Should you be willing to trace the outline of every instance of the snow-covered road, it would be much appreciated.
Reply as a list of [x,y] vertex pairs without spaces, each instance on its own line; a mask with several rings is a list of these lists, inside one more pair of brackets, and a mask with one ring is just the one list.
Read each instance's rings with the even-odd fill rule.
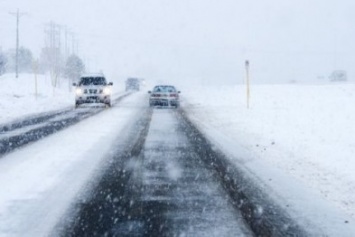
[[[350,84],[332,85],[261,85],[252,87],[251,109],[247,110],[244,103],[244,87],[197,87],[192,90],[182,88],[182,107],[187,116],[212,143],[214,148],[222,150],[234,165],[241,169],[288,212],[296,220],[315,236],[352,236],[355,231],[354,175],[352,171],[355,164],[352,159],[354,148],[353,137],[355,112],[353,104],[355,103],[354,85]],[[48,233],[88,181],[100,174],[113,144],[121,143],[133,122],[147,106],[145,91],[131,96],[121,104],[42,140],[6,155],[0,159],[0,236],[21,236],[25,233],[33,234]],[[11,78],[3,77],[1,82],[11,85],[0,96],[3,102],[0,106],[0,123],[4,124],[24,116],[72,107],[74,102],[67,92],[57,91],[54,96],[48,86],[36,101],[28,90],[28,79],[21,84]]]
[[251,232],[239,212],[233,206],[228,196],[216,178],[215,173],[205,165],[198,150],[187,136],[188,132],[179,119],[175,110],[167,109],[153,109],[151,119],[147,116],[148,120],[143,121],[132,131],[140,135],[136,140],[132,138],[128,145],[135,151],[124,152],[119,150],[112,161],[111,165],[93,187],[88,198],[79,201],[73,208],[79,210],[74,217],[68,217],[64,227],[57,227],[62,230],[60,235],[69,236],[88,236],[94,233],[101,236],[221,236],[250,236]]

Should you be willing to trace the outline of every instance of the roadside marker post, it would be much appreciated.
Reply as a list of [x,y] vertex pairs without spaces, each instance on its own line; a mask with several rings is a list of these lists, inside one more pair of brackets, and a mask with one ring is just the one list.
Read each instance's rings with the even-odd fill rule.
[[245,61],[246,75],[246,89],[247,103],[247,107],[249,110],[250,94],[250,83],[249,72],[250,64],[248,60]]
[[38,85],[37,80],[38,66],[38,62],[39,61],[35,60],[33,62],[33,68],[35,80],[35,97],[37,101],[38,93]]

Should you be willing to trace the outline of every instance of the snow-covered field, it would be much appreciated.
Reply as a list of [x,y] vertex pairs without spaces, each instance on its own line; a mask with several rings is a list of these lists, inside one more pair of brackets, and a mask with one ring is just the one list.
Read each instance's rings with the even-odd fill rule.
[[[234,157],[236,164],[243,167],[263,185],[275,191],[276,198],[284,199],[284,204],[302,210],[304,217],[311,219],[329,233],[337,234],[345,225],[355,227],[355,162],[354,158],[355,150],[355,142],[354,138],[355,130],[355,84],[330,84],[326,85],[251,85],[250,109],[247,109],[245,86],[202,88],[188,90],[183,93],[186,99],[184,106],[197,125],[217,144]],[[334,217],[331,210],[335,210]],[[308,197],[306,192],[311,192]]]
[[[250,109],[246,108],[245,87],[207,88],[195,93],[188,91],[184,94],[188,99],[186,106],[188,111],[193,113],[195,119],[218,130],[226,136],[232,138],[238,146],[242,146],[251,153],[250,159],[262,159],[298,178],[308,186],[319,191],[324,198],[333,201],[351,215],[355,217],[355,142],[354,138],[355,130],[355,84],[340,84],[335,85],[264,85],[252,86]],[[201,95],[204,91],[209,94],[201,101]]]
[[[190,89],[181,86],[182,107],[187,111],[189,116],[215,144],[227,152],[236,164],[244,169],[263,186],[268,189],[271,195],[289,207],[291,213],[314,223],[326,233],[335,236],[344,236],[348,233],[339,231],[347,228],[355,230],[355,162],[354,158],[355,150],[355,85],[348,83],[341,84],[313,85],[251,85],[250,109],[246,109],[245,87],[240,85],[229,87],[205,87],[201,86]],[[28,115],[73,106],[74,102],[73,92],[69,92],[68,85],[64,83],[53,92],[50,79],[44,76],[38,76],[38,95],[36,99],[33,75],[22,75],[16,80],[13,75],[0,76],[0,124]],[[142,103],[142,93],[135,102]],[[113,89],[118,92],[122,90],[119,85]]]

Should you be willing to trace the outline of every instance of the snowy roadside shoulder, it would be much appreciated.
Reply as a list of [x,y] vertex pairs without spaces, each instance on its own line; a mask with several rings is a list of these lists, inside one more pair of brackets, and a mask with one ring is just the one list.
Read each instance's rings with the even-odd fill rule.
[[225,152],[237,166],[242,168],[283,206],[307,226],[308,220],[319,227],[327,234],[334,236],[342,232],[347,237],[346,229],[351,232],[355,230],[354,176],[353,171],[355,162],[350,159],[355,150],[349,135],[354,133],[355,127],[352,122],[355,117],[355,111],[352,106],[355,102],[354,85],[342,85],[266,85],[254,86],[250,109],[246,108],[244,87],[199,88],[192,91],[185,91],[183,106],[189,117],[213,143]]
[[20,74],[19,78],[15,78],[14,74],[6,74],[0,77],[0,81],[3,86],[0,89],[0,124],[2,124],[23,116],[28,116],[39,113],[43,113],[49,111],[61,109],[66,107],[73,106],[74,95],[66,82],[58,80],[61,82],[55,87],[53,87],[51,79],[47,76],[43,75],[37,75],[37,79],[33,74]]

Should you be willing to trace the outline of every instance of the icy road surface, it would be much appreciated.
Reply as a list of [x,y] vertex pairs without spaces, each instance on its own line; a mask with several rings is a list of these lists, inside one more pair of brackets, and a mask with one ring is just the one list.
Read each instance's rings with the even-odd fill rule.
[[59,235],[66,236],[88,236],[94,234],[101,236],[105,235],[112,236],[252,236],[240,213],[235,211],[227,194],[220,185],[213,172],[206,167],[195,149],[189,141],[181,123],[177,118],[175,110],[167,109],[155,109],[147,113],[153,113],[150,125],[148,121],[143,121],[148,131],[141,133],[136,146],[132,140],[133,151],[125,156],[116,155],[115,159],[93,191],[91,197],[81,199],[74,209],[79,208],[77,216],[71,217],[73,223],[65,224],[70,227],[58,227],[64,231]]

